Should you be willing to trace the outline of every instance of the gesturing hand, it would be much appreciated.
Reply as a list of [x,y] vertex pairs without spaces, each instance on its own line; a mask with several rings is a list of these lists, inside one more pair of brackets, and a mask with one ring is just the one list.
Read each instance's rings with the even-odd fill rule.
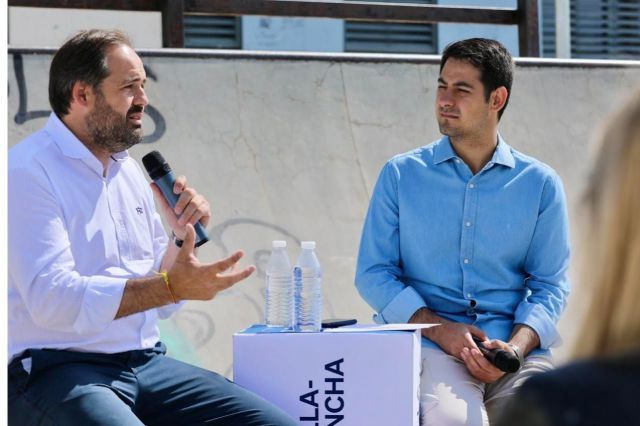
[[238,271],[229,271],[245,255],[241,250],[224,259],[213,263],[200,263],[194,253],[195,231],[191,224],[187,224],[184,242],[168,274],[172,289],[177,300],[210,300],[219,292],[250,276],[256,270],[253,265]]

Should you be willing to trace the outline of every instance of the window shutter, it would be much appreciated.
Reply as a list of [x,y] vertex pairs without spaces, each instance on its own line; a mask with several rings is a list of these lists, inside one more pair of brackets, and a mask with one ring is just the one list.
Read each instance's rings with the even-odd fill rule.
[[[571,0],[571,49],[573,58],[616,59],[640,59],[640,3],[636,0]],[[555,56],[555,6],[553,0],[544,0],[542,17],[543,23],[543,50],[544,56]]]
[[555,17],[556,16],[555,9],[555,0],[543,0],[542,5],[541,21],[542,53],[543,57],[556,57],[556,48],[555,44],[556,40]]
[[[424,54],[437,53],[437,42],[436,38],[437,28],[435,24],[418,24],[384,23],[353,21],[346,20],[345,25],[345,51],[350,52],[406,53],[419,53]],[[385,2],[402,3],[416,3],[435,4],[436,0],[385,0]]]
[[240,49],[242,45],[241,42],[241,26],[240,19],[236,17],[197,15],[184,15],[185,47],[192,48],[233,49]]

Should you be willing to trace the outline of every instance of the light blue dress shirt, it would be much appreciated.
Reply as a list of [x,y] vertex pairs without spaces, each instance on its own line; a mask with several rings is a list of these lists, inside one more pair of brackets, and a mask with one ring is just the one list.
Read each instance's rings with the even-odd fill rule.
[[[541,348],[533,353],[542,353],[559,342],[556,323],[565,306],[569,288],[567,273],[570,256],[566,202],[561,180],[550,167],[511,148],[500,138],[492,159],[475,176],[453,149],[447,136],[434,143],[394,157],[383,167],[371,199],[362,235],[356,274],[356,285],[361,295],[377,313],[373,319],[382,323],[406,323],[419,308],[426,307],[443,318],[480,327],[491,338],[508,341],[514,324],[527,324],[539,334]],[[436,346],[433,342],[423,338],[423,345]]]

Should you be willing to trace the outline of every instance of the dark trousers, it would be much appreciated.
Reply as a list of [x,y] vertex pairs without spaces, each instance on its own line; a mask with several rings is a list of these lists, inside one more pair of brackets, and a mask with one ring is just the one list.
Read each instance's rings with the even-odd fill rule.
[[217,425],[296,425],[294,421],[281,410],[257,396],[215,373],[189,365],[165,356],[165,346],[159,343],[155,348],[112,354],[85,353],[57,350],[31,350],[26,353],[32,357],[32,368],[30,374],[25,371],[20,360],[15,360],[8,366],[8,403],[9,425],[161,425],[194,425],[198,424]]

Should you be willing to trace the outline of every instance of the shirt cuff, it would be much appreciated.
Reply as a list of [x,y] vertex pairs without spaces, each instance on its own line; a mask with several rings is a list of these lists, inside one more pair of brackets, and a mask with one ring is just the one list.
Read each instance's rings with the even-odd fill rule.
[[413,287],[407,286],[391,300],[391,301],[379,314],[385,323],[407,323],[411,317],[417,310],[426,306],[423,298],[417,293]]
[[537,333],[540,340],[540,349],[546,349],[560,345],[561,341],[560,337],[557,331],[555,323],[544,308],[540,305],[535,303],[523,302],[518,307],[515,314],[514,324],[523,324],[529,326]]
[[120,306],[127,279],[101,276],[90,277],[83,296],[82,307],[79,315],[74,324],[74,329],[81,334],[85,334],[99,332],[107,328],[114,319]]

